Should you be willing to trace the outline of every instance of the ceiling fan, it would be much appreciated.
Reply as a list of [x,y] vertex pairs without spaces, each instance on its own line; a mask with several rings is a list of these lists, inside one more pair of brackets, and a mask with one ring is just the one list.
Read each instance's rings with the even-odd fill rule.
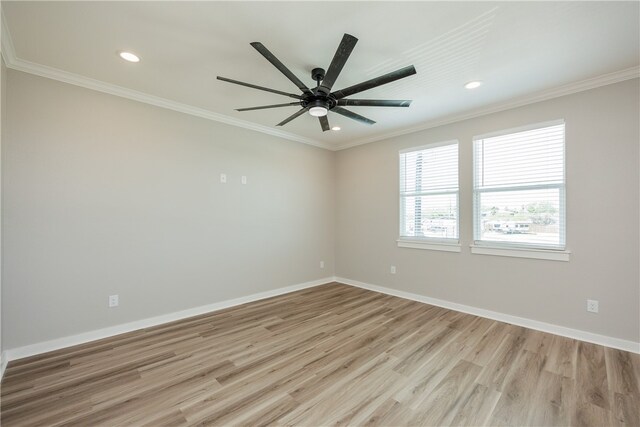
[[246,111],[277,108],[289,106],[299,106],[303,108],[276,125],[283,126],[306,112],[313,116],[318,118],[323,131],[331,130],[326,114],[330,111],[371,126],[376,122],[342,107],[349,106],[395,107],[409,107],[412,101],[404,100],[345,99],[349,96],[358,93],[416,74],[416,70],[412,65],[337,91],[331,91],[337,78],[358,41],[356,37],[345,33],[326,73],[323,68],[314,68],[311,72],[311,77],[318,85],[314,88],[309,88],[299,79],[260,42],[252,42],[251,45],[292,82],[299,88],[302,94],[298,95],[218,76],[219,80],[294,98],[297,102],[236,109],[236,111]]

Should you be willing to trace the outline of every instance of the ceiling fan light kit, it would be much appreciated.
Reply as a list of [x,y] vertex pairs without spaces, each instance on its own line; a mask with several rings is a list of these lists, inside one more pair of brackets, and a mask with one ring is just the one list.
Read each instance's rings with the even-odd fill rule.
[[321,117],[326,116],[328,113],[328,109],[322,106],[314,106],[309,109],[309,114],[312,116],[317,117]]
[[312,89],[308,87],[283,64],[263,45],[259,42],[251,42],[253,47],[293,83],[298,87],[302,94],[298,95],[218,76],[218,80],[289,97],[299,100],[295,102],[237,109],[238,112],[300,105],[301,109],[276,125],[283,126],[306,112],[313,116],[318,118],[323,131],[331,131],[327,116],[329,111],[368,125],[372,125],[376,122],[342,107],[347,106],[385,107],[409,107],[412,101],[404,100],[347,99],[347,97],[409,76],[416,74],[416,68],[412,65],[337,91],[331,91],[334,84],[357,42],[357,38],[345,33],[326,73],[323,68],[314,68],[311,72],[311,77],[316,83],[316,87]]

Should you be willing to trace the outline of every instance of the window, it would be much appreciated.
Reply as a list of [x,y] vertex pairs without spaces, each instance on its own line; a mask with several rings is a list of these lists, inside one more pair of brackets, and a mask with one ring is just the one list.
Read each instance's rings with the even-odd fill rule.
[[548,249],[563,250],[565,246],[565,189],[564,122],[560,121],[474,138],[474,236],[476,245],[486,245],[530,249]]
[[459,235],[458,208],[458,141],[452,141],[443,143],[401,151],[400,156],[400,241],[419,241],[435,243],[457,244]]

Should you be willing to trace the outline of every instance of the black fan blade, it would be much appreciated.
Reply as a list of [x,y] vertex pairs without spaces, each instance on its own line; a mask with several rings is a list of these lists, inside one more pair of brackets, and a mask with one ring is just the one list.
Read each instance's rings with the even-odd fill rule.
[[277,124],[277,126],[282,126],[286,124],[304,113],[308,111],[308,108],[302,108],[302,109],[290,116],[288,118]]
[[327,116],[320,116],[319,119],[323,132],[326,131],[330,130],[330,127]]
[[412,101],[413,100],[379,100],[357,99],[340,99],[337,103],[338,106],[364,106],[387,107],[409,107]]
[[407,77],[417,73],[413,65],[394,71],[384,75],[349,87],[332,93],[335,98],[339,99],[364,91]]
[[322,88],[328,93],[330,92],[332,87],[354,48],[358,40],[357,38],[348,34],[344,34],[341,42],[334,56],[322,82],[320,86]]
[[349,118],[360,122],[368,125],[372,125],[376,123],[376,122],[353,112],[337,106],[333,108],[330,111],[337,113]]
[[301,104],[298,102],[294,102],[292,103],[288,103],[271,105],[254,107],[253,107],[237,109],[235,110],[240,112],[244,111],[248,111],[266,109],[283,107],[288,106],[295,106],[295,105],[299,106]]
[[287,77],[291,81],[303,92],[307,93],[311,93],[310,89],[300,80],[281,62],[263,45],[259,42],[252,42],[251,45],[260,53],[273,65]]
[[218,76],[217,75],[217,79],[223,81],[247,87],[265,91],[282,95],[298,99],[302,99],[302,97],[298,95],[288,93],[281,91],[260,86],[255,85],[248,83],[243,82]]

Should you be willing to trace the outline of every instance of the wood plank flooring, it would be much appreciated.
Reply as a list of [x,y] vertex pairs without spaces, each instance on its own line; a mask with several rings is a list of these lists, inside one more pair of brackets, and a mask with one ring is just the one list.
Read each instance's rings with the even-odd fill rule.
[[77,426],[279,425],[368,425],[400,426],[429,425],[513,425],[640,426],[640,355],[599,346],[340,284],[334,283],[41,355],[9,363],[1,387],[1,419],[3,427],[70,425]]

